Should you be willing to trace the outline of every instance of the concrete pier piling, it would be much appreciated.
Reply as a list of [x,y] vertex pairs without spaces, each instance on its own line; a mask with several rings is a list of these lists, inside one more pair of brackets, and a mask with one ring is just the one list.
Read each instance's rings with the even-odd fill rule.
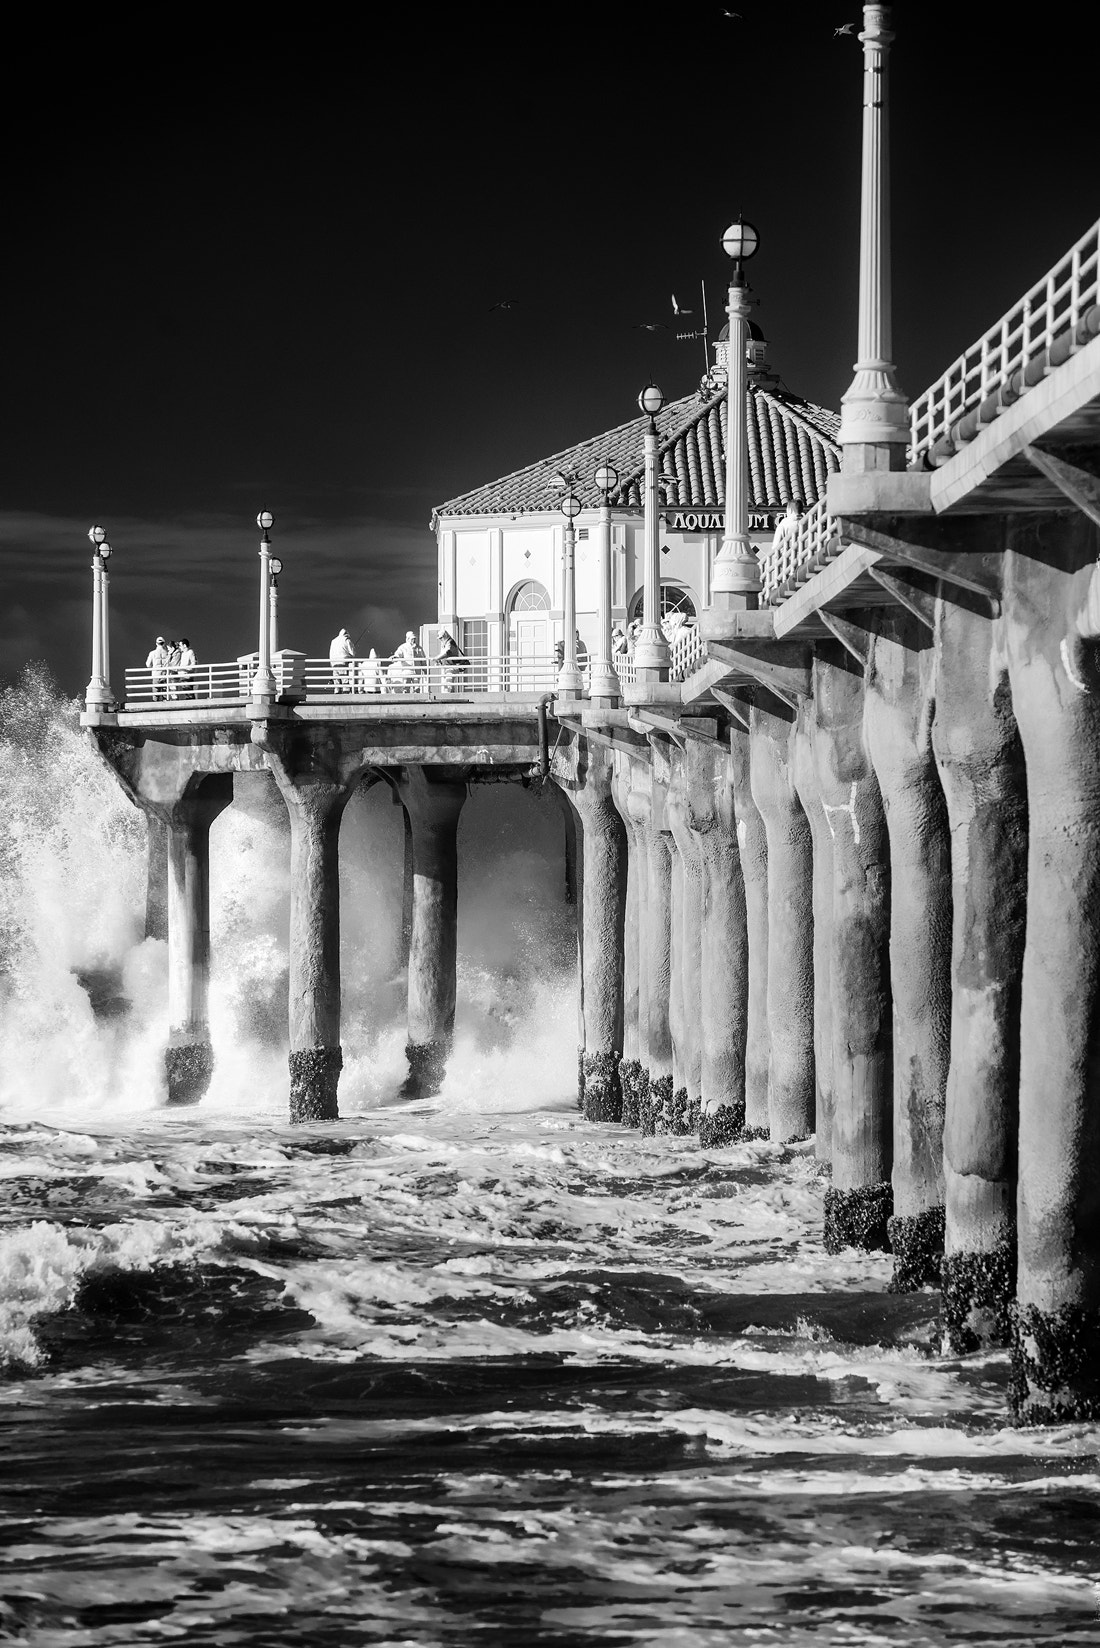
[[700,1142],[707,1147],[720,1146],[740,1137],[744,1126],[749,994],[748,981],[749,962],[745,888],[739,851],[729,756],[690,744],[684,754],[688,773],[689,823],[700,850],[703,906],[700,955]]
[[[672,1111],[666,1122],[668,1131],[679,1134],[698,1132],[701,1102],[702,1030],[698,1005],[701,989],[702,933],[704,914],[703,879],[697,832],[690,829],[690,783],[686,751],[671,752],[672,776],[666,804],[666,817],[673,846],[673,941],[672,974],[675,989],[670,995],[670,1019],[674,1051],[674,1085]],[[674,999],[677,1004],[674,1025],[672,1007]]]
[[950,1046],[951,866],[946,808],[931,746],[937,667],[931,628],[906,609],[878,613],[866,677],[864,734],[882,797],[888,833],[891,876],[890,923],[890,971],[893,1000],[893,1215],[888,1226],[896,1291],[939,1284],[944,1236],[943,1129]]
[[831,956],[833,937],[833,868],[832,835],[824,810],[814,759],[812,700],[802,699],[797,712],[790,743],[790,776],[810,828],[812,860],[813,968],[814,1133],[816,1157],[823,1170],[830,1169],[834,1104],[833,1073],[834,1055],[831,974]]
[[[642,933],[642,952],[646,978],[646,1016],[643,1051],[644,1074],[639,1097],[639,1124],[644,1134],[654,1134],[658,1117],[670,1111],[673,1091],[672,1044],[669,1016],[671,965],[672,884],[670,855],[663,827],[663,794],[651,792],[648,815],[644,829],[646,887]],[[667,771],[653,776],[667,781]]]
[[[567,793],[576,817],[582,869],[580,893],[581,1043],[581,1107],[589,1121],[621,1122],[623,1103],[619,1070],[623,1057],[625,935],[628,875],[626,830],[613,798],[613,761],[605,752],[592,750],[579,780]],[[636,1034],[636,972],[634,984]]]
[[812,837],[793,780],[790,753],[795,714],[784,702],[764,695],[752,708],[750,727],[751,792],[764,823],[767,840],[768,975],[767,1006],[769,1040],[768,1125],[771,1138],[779,1142],[810,1137],[815,1127],[813,908]]
[[162,819],[154,813],[145,814],[147,835],[147,870],[144,937],[166,940],[168,936],[168,837],[167,828]]
[[441,1085],[453,1038],[456,1003],[458,883],[457,834],[460,814],[467,795],[466,783],[438,777],[425,767],[408,767],[397,782],[411,824],[413,855],[413,900],[408,983],[407,1097],[436,1093]]
[[[768,1086],[770,1043],[768,1015],[769,931],[768,904],[768,849],[765,825],[752,794],[749,727],[735,723],[730,726],[730,772],[733,810],[744,895],[747,948],[747,978],[741,987],[746,995],[745,1105],[743,1129],[746,1137],[766,1137],[769,1131]],[[748,704],[744,708],[748,720]]]
[[353,786],[323,779],[288,777],[284,770],[278,777],[291,822],[289,1023],[290,1121],[298,1123],[339,1119],[338,1086],[342,1067],[340,950],[339,833],[341,819]]
[[863,724],[865,686],[863,669],[849,653],[822,649],[813,662],[815,759],[822,802],[833,843],[832,989],[834,1111],[832,1137],[832,1181],[825,1199],[825,1245],[831,1252],[850,1246],[885,1250],[892,1207],[892,1006],[889,963],[890,879],[886,828],[879,786],[864,745]]
[[1012,705],[1003,622],[945,600],[937,613],[937,653],[952,664],[939,670],[933,744],[950,826],[952,881],[951,1041],[943,1150],[946,1220],[942,1285],[946,1341],[955,1352],[1009,1343],[1016,1277],[1016,1196],[1021,990],[1027,899],[1027,790],[1024,757]]
[[1033,1423],[1100,1418],[1100,1107],[1096,1101],[1100,1048],[1100,617],[1099,529],[1084,514],[1020,519],[1010,531],[1004,569],[1005,629],[1013,704],[1024,750],[1028,800],[1028,893],[1020,1020],[1017,1295],[1013,1347],[1014,1399],[1018,1416]]
[[206,1092],[214,1069],[208,1014],[210,963],[209,884],[209,832],[213,821],[232,799],[232,780],[227,775],[189,781],[183,796],[161,814],[167,829],[167,891],[169,1000],[169,1040],[164,1056],[168,1104],[185,1105],[198,1102]]

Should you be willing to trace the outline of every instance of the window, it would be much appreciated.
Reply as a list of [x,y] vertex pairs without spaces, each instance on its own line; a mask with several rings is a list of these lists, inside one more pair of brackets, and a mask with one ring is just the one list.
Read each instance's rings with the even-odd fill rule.
[[484,619],[477,620],[463,620],[462,625],[462,636],[461,647],[466,657],[472,661],[484,659],[488,656],[488,622]]
[[[693,618],[697,615],[694,603],[689,594],[681,587],[671,583],[662,583],[660,591],[660,616],[662,620],[675,613],[683,614],[685,618]],[[644,590],[638,590],[631,604],[630,613],[631,619],[643,616],[644,599]]]
[[530,612],[548,612],[550,608],[550,596],[542,585],[534,581],[527,581],[518,588],[512,602],[513,613]]

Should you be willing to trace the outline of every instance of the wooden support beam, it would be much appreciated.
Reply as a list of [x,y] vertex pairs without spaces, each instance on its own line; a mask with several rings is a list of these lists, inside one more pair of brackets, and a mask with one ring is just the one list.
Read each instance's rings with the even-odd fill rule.
[[788,641],[762,642],[739,641],[735,643],[708,643],[708,656],[750,675],[797,710],[799,699],[812,697],[811,654],[808,646]]
[[902,605],[930,629],[935,628],[935,611],[937,598],[935,594],[915,586],[904,578],[884,571],[877,565],[869,569],[870,576]]
[[845,538],[871,549],[888,560],[911,566],[932,576],[944,584],[966,589],[989,604],[991,617],[999,614],[1001,607],[999,585],[994,576],[984,568],[973,564],[973,557],[948,551],[940,551],[906,541],[866,525],[860,519],[844,519],[838,523]]
[[748,706],[744,705],[736,698],[734,694],[722,688],[712,688],[712,695],[733,718],[739,722],[747,732],[750,727],[750,722]]
[[1034,467],[1056,486],[1071,503],[1095,524],[1100,525],[1100,479],[1095,475],[1035,445],[1028,445],[1023,448],[1023,454]]
[[872,632],[821,607],[818,614],[821,620],[837,639],[861,666],[865,667],[870,656],[874,638]]

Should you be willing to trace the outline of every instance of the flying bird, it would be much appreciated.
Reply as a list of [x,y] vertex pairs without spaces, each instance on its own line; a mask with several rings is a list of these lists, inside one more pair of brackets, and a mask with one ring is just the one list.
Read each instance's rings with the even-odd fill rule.
[[673,312],[675,316],[686,315],[692,314],[694,310],[681,306],[673,293],[671,297]]
[[669,329],[665,323],[638,323],[632,326],[632,329],[643,329],[651,332],[662,329]]
[[723,9],[723,15],[732,20],[743,20],[742,14],[730,12],[730,11]]
[[836,27],[833,32],[834,36],[851,35],[854,33],[856,26],[854,23],[849,23],[842,26]]
[[491,305],[488,312],[492,312],[496,310],[506,310],[516,307],[515,300],[501,300]]

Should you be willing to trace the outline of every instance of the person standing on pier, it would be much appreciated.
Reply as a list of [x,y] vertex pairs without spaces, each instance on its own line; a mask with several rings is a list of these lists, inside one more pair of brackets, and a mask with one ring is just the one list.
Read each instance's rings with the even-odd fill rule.
[[350,660],[355,657],[355,650],[347,629],[343,627],[329,644],[329,660],[332,671],[334,693],[350,692],[352,688]]
[[154,648],[148,654],[145,667],[151,671],[152,697],[156,700],[164,699],[167,695],[167,675],[169,656],[165,638],[157,636]]
[[181,637],[175,666],[176,682],[176,697],[189,698],[195,696],[194,672],[197,666],[196,656],[187,637]]

